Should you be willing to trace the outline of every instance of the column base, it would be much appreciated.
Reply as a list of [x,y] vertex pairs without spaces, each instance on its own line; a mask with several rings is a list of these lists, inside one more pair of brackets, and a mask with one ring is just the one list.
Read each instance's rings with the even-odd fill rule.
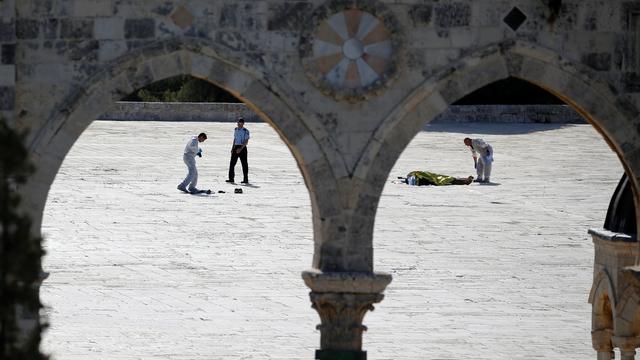
[[366,360],[367,358],[366,351],[351,351],[329,350],[316,350],[315,355],[315,360]]

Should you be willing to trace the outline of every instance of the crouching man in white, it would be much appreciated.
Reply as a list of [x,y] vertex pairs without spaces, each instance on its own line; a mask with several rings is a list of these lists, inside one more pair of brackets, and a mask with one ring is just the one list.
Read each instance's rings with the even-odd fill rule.
[[477,172],[477,178],[473,182],[489,183],[492,168],[493,156],[493,150],[492,146],[483,140],[478,138],[479,139],[464,138],[464,144],[471,148],[472,155],[474,162],[474,166]]
[[177,187],[180,191],[191,193],[196,193],[200,191],[196,187],[197,185],[198,175],[196,166],[195,155],[202,157],[202,150],[198,146],[198,144],[203,142],[207,139],[207,135],[204,133],[200,133],[197,137],[193,136],[189,141],[184,149],[183,160],[188,169],[188,173],[186,177]]

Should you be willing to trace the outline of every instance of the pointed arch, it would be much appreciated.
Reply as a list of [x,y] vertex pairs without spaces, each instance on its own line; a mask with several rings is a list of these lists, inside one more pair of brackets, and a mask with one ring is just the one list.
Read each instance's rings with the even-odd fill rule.
[[[614,91],[614,87],[598,78],[594,71],[564,59],[557,53],[539,46],[519,41],[512,41],[490,46],[467,56],[443,69],[426,80],[390,112],[382,126],[378,128],[354,171],[357,178],[369,180],[364,184],[363,194],[380,194],[391,170],[399,156],[418,132],[451,104],[468,94],[493,82],[510,77],[515,77],[532,83],[554,94],[578,111],[601,135],[618,156],[625,170],[633,182],[636,206],[639,202],[637,189],[640,183],[640,133],[636,130],[640,124],[637,119],[638,109]],[[362,197],[358,207],[370,207],[369,197]]]
[[314,265],[322,263],[320,250],[328,237],[316,230],[321,227],[322,219],[333,215],[337,185],[333,175],[335,162],[328,158],[338,158],[321,147],[319,141],[325,136],[320,128],[310,123],[287,99],[295,98],[291,90],[257,70],[244,67],[224,58],[216,51],[215,44],[195,40],[188,42],[175,39],[160,41],[151,46],[139,49],[114,60],[101,71],[85,81],[83,85],[72,89],[61,104],[51,112],[46,122],[37,133],[32,134],[29,146],[37,171],[31,179],[24,197],[34,222],[34,230],[39,231],[49,189],[67,153],[90,123],[109,108],[114,102],[137,89],[157,81],[179,75],[189,75],[206,80],[224,89],[241,100],[275,129],[292,153],[305,180],[311,198],[315,245]]

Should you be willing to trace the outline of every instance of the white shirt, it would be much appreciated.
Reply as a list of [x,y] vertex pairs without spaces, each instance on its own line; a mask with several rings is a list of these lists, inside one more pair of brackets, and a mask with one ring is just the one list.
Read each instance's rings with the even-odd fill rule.
[[479,153],[481,157],[482,156],[493,155],[493,150],[490,144],[489,144],[482,139],[472,139],[472,144],[471,148],[472,154],[475,158]]
[[199,144],[198,138],[197,136],[193,136],[188,142],[184,150],[184,154],[188,154],[193,156],[195,157],[199,150],[198,144]]

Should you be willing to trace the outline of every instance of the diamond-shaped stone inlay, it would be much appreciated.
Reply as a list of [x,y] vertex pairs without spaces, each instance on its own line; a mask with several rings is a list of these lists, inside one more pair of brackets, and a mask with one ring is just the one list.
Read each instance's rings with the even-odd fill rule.
[[391,33],[381,21],[370,13],[356,9],[348,9],[332,15],[318,27],[313,35],[313,42],[312,59],[325,81],[337,89],[353,89],[364,88],[371,85],[379,79],[388,67],[392,53]]
[[517,31],[518,28],[526,21],[527,17],[519,8],[515,7],[504,17],[503,22],[509,26],[513,31]]
[[182,29],[188,28],[192,24],[194,20],[194,16],[184,6],[180,5],[172,11],[172,12],[169,16],[173,23]]

